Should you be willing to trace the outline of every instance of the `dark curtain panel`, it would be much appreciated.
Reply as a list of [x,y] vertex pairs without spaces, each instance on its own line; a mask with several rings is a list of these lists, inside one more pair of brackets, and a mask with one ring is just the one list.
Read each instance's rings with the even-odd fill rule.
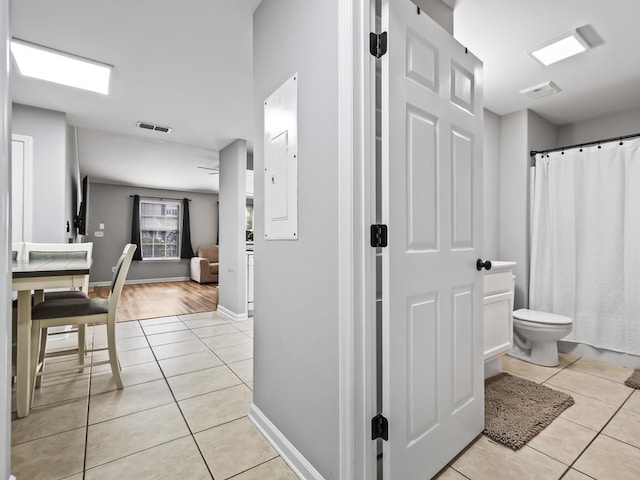
[[180,258],[185,259],[189,259],[195,256],[192,247],[190,233],[190,227],[189,204],[189,199],[185,198],[183,200],[182,230],[181,251]]
[[142,260],[142,251],[140,233],[140,195],[133,195],[133,207],[132,224],[131,239],[131,243],[137,246],[133,256],[133,260]]

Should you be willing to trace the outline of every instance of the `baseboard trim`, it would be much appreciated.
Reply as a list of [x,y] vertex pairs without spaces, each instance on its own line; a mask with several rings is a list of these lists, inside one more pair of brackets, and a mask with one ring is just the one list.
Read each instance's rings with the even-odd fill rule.
[[322,476],[295,447],[261,411],[253,402],[250,407],[249,418],[251,421],[299,478],[303,480],[325,480]]
[[[135,279],[125,280],[125,285],[139,284],[162,283],[171,282],[190,281],[190,277],[173,277],[171,278],[163,278],[141,279]],[[90,282],[89,286],[99,287],[104,286],[110,286],[112,281],[107,281],[105,282]]]
[[218,304],[217,309],[218,314],[219,314],[236,321],[247,320],[248,318],[248,314],[246,313],[239,314],[232,311],[224,307],[224,306],[219,305]]

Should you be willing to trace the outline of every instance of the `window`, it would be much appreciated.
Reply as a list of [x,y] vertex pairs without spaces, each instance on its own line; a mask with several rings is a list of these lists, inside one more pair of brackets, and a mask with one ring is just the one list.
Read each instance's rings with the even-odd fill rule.
[[140,234],[143,260],[172,259],[179,259],[180,253],[179,241],[180,237],[181,213],[181,204],[175,201],[140,199]]

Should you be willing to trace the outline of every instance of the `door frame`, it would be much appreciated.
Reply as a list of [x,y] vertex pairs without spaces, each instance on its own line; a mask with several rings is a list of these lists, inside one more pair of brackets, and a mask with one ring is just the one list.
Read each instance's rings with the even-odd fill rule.
[[370,421],[377,414],[376,389],[375,249],[369,246],[369,226],[375,222],[375,61],[369,52],[369,33],[375,31],[375,0],[351,0],[338,3],[339,26],[338,31],[338,62],[339,142],[338,146],[339,250],[339,413],[339,479],[367,480],[376,478],[377,464],[376,442],[371,440]]
[[[27,135],[11,133],[11,142],[19,142],[23,144],[24,175],[22,192],[23,198],[23,241],[33,241],[33,151],[33,137]],[[12,148],[11,159],[13,163],[13,150]],[[28,198],[28,202],[24,201]]]

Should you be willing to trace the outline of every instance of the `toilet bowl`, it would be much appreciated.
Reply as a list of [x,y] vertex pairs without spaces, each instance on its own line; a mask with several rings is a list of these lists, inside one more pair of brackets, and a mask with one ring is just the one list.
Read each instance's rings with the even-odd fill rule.
[[573,324],[571,318],[567,316],[526,309],[520,309],[513,312],[514,344],[511,350],[507,352],[507,355],[542,366],[557,366],[559,362],[557,347],[557,341],[569,334],[572,330]]

